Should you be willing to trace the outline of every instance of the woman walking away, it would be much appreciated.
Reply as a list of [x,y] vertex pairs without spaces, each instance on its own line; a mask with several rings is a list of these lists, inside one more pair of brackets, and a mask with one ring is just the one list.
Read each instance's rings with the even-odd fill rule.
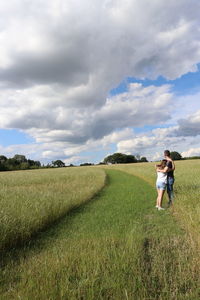
[[158,210],[164,210],[164,208],[162,208],[162,202],[163,198],[167,185],[167,172],[163,172],[164,168],[166,167],[167,161],[166,159],[163,159],[160,164],[156,165],[157,176],[156,185],[158,195],[157,197],[156,208],[158,208]]

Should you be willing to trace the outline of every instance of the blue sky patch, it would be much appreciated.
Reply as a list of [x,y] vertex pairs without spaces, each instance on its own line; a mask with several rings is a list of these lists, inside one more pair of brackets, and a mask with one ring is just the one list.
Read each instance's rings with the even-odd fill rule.
[[29,143],[34,142],[34,139],[33,139],[28,135],[22,132],[15,129],[0,129],[0,145],[4,146],[5,147],[10,145],[14,145],[17,144],[17,145],[21,144],[25,144]]
[[161,76],[160,76],[155,80],[151,80],[147,79],[143,80],[137,79],[133,77],[128,77],[124,80],[115,88],[110,91],[110,96],[114,96],[118,94],[123,93],[128,91],[128,85],[131,83],[140,83],[145,87],[152,85],[157,86],[161,86],[165,84],[169,84],[172,85],[172,90],[176,95],[180,95],[191,94],[198,92],[200,89],[200,64],[198,64],[198,71],[196,72],[190,72],[174,80],[168,80]]

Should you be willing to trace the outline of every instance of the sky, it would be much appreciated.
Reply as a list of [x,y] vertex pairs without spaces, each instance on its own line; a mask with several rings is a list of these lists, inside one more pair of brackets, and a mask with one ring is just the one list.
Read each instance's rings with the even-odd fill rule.
[[12,0],[0,2],[0,154],[11,158],[16,154],[22,154],[30,159],[39,160],[45,164],[60,158],[65,164],[98,163],[113,152],[144,156],[150,161],[161,159],[165,149],[181,153],[183,157],[200,155],[200,0],[186,0],[70,0]]

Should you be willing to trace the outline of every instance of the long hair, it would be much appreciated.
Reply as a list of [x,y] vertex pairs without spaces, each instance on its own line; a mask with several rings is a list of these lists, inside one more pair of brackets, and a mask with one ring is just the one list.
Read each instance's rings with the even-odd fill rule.
[[161,169],[164,169],[166,165],[167,161],[168,160],[164,159],[160,162],[161,163],[156,165],[156,166]]

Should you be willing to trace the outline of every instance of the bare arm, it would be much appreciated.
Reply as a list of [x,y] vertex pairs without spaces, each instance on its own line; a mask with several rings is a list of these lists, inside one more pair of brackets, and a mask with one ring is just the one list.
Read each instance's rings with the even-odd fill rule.
[[172,163],[172,168],[168,168],[170,169],[166,172],[173,171],[175,170],[175,165],[174,161],[170,158],[166,159]]
[[159,172],[165,173],[170,171],[171,169],[170,170],[167,166],[163,169],[156,168],[158,169],[155,169]]

